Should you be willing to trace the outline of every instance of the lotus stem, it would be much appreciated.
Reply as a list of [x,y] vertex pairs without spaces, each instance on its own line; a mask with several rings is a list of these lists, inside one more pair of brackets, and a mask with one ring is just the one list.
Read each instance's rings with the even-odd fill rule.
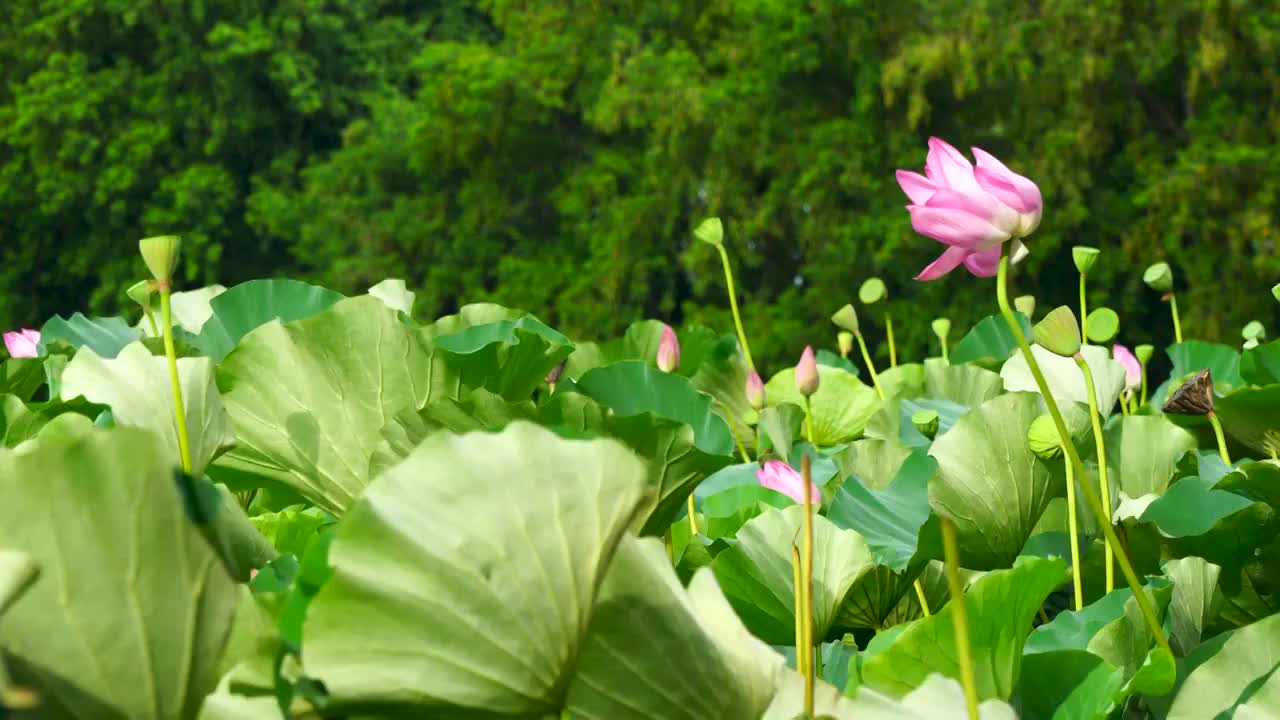
[[897,368],[896,355],[896,350],[892,319],[887,309],[884,316],[891,368]]
[[792,547],[792,559],[794,594],[794,604],[796,660],[796,670],[803,676],[807,678],[807,667],[805,654],[800,651],[803,646],[804,625],[803,618],[804,601],[802,579],[802,562],[799,550],[793,542]]
[[[1066,483],[1066,500],[1068,512],[1068,524],[1071,546],[1070,550],[1072,567],[1074,599],[1074,610],[1079,611],[1084,607],[1083,598],[1079,551],[1079,535],[1075,494],[1075,481],[1071,463],[1068,459],[1064,464]],[[1071,442],[1069,438],[1063,437],[1061,443],[1065,444]]]
[[1148,382],[1147,363],[1141,363],[1141,396],[1139,406],[1147,404],[1148,400]]
[[886,398],[885,393],[880,383],[878,375],[864,339],[861,333],[857,333],[855,337],[859,345],[862,356],[871,376],[873,384],[879,398],[883,402]]
[[1175,334],[1175,339],[1176,343],[1183,343],[1183,338],[1180,323],[1180,319],[1176,299],[1176,295],[1171,291],[1169,294],[1169,299],[1171,311]]
[[181,461],[183,472],[189,475],[192,471],[192,465],[186,419],[173,335],[169,282],[161,282],[159,286],[161,305],[163,340],[169,371]]
[[913,583],[914,588],[924,617],[930,617],[931,613],[922,584],[918,578]]
[[960,574],[960,561],[955,525],[949,517],[943,515],[941,524],[947,577],[950,589],[957,659],[970,720],[979,720],[978,699],[967,621],[967,610],[963,584]]
[[[1083,372],[1088,398],[1090,416],[1094,437],[1099,470],[1099,483],[1102,505],[1107,511],[1106,523],[1110,526],[1111,503],[1107,467],[1107,462],[1101,417],[1098,406],[1095,387],[1090,368],[1080,352],[1076,352],[1075,359],[1077,364]],[[1105,577],[1105,591],[1109,594],[1114,588],[1114,551],[1112,545],[1108,543],[1104,547]],[[1085,480],[1085,476],[1081,475],[1082,484]]]
[[722,243],[716,245],[722,262],[731,309],[738,337],[749,369],[754,370],[755,368],[740,315],[729,257]]
[[[1103,531],[1106,544],[1116,549],[1115,558],[1152,633],[1160,647],[1167,652],[1172,652],[1160,621],[1131,564],[1110,522],[1110,514],[1104,510],[1100,497],[1089,483],[1080,483],[1089,506]],[[1002,314],[1031,371],[1047,408],[1061,437],[1070,438],[1069,432],[1057,404],[1050,391],[1039,366],[1009,304],[1007,286],[1009,260],[1007,243],[1002,246],[1002,253],[997,276],[997,299]],[[1069,460],[1077,477],[1088,477],[1073,442],[1063,442],[1063,449]]]
[[152,336],[161,336],[155,320],[154,314],[150,307],[144,307],[144,313],[150,325]]
[[699,531],[696,518],[696,513],[694,499],[694,494],[691,492],[687,500],[688,505],[687,509],[690,522],[690,529],[691,537],[698,535]]
[[1080,316],[1081,334],[1081,338],[1083,342],[1088,343],[1087,324],[1087,316],[1088,318],[1086,295],[1086,274],[1082,272],[1079,278],[1079,298],[1081,317]]
[[803,556],[802,583],[804,599],[804,615],[802,626],[804,637],[803,648],[808,671],[805,676],[805,707],[806,717],[814,717],[814,691],[816,682],[816,664],[820,661],[814,658],[813,615],[813,561],[814,551],[813,506],[810,456],[806,453],[802,456],[801,469],[804,505],[803,530]]
[[941,355],[943,360],[949,365],[948,347],[948,343],[946,338],[940,338],[941,350]]
[[729,419],[729,428],[737,448],[744,463],[750,463],[751,459],[744,444],[738,434],[736,428],[740,422],[746,428],[746,423],[741,421],[727,404],[721,402],[719,407],[723,408]]
[[[1220,422],[1215,412],[1211,411],[1206,415],[1213,428],[1216,438],[1220,455],[1224,463],[1229,467],[1233,464],[1229,455],[1223,430]],[[1273,451],[1271,456],[1275,457],[1275,452]]]
[[[806,437],[809,443],[816,451],[817,447],[814,437],[813,418],[811,407],[811,401],[810,396],[805,396],[805,415]],[[809,462],[806,454],[804,462]]]
[[1128,404],[1129,398],[1127,397],[1128,391],[1126,390],[1121,396],[1118,403],[1120,407],[1123,416],[1129,416],[1131,411]]

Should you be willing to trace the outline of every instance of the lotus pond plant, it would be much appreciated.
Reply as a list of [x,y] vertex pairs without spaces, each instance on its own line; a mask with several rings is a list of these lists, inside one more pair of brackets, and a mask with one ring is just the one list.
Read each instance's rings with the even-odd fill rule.
[[[233,286],[179,287],[177,237],[144,239],[131,317],[58,316],[15,338],[0,373],[5,425],[0,467],[0,717],[259,720],[268,718],[851,719],[1268,718],[1280,713],[1280,342],[1255,333],[1250,348],[1186,338],[1163,350],[1110,344],[1148,340],[1152,330],[1116,318],[1109,335],[1100,287],[1079,307],[1072,274],[1052,286],[1073,288],[1032,325],[1028,302],[1016,314],[1007,296],[1014,261],[1034,252],[1045,203],[1035,182],[979,149],[971,160],[937,138],[930,141],[923,173],[898,173],[911,204],[901,221],[947,247],[921,274],[922,282],[996,282],[994,313],[967,329],[931,322],[942,355],[875,370],[852,304],[831,318],[848,340],[823,330],[791,350],[800,361],[771,373],[751,360],[722,222],[705,220],[693,234],[716,248],[734,321],[730,329],[637,320],[618,338],[570,338],[525,310],[478,302],[439,318],[416,314],[413,292],[394,278],[351,296],[291,279],[254,280]],[[844,356],[861,346],[866,380]]]

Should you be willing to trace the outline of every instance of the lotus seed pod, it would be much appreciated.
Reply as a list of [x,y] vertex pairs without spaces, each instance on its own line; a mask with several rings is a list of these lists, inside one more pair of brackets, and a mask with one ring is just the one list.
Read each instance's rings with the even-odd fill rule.
[[702,221],[694,231],[695,238],[714,246],[720,246],[723,241],[723,226],[721,220],[717,217],[713,217]]
[[847,357],[851,352],[853,348],[854,338],[853,334],[847,331],[840,331],[837,336],[838,349],[842,357]]
[[851,333],[855,336],[859,334],[859,327],[857,315],[855,310],[851,304],[846,304],[835,313],[831,318],[832,322],[837,326]]
[[1062,456],[1063,452],[1060,436],[1053,418],[1048,413],[1037,417],[1029,427],[1027,438],[1029,447],[1036,456],[1043,460],[1051,460]]
[[806,346],[801,358],[795,369],[795,376],[796,388],[802,396],[809,397],[817,391],[819,386],[819,374],[814,353],[811,346]]
[[941,317],[933,320],[931,325],[934,333],[939,339],[944,340],[947,338],[951,329],[951,321],[947,318]]
[[156,281],[164,283],[171,281],[172,275],[175,270],[181,247],[181,239],[177,236],[157,236],[143,239],[139,241],[140,252],[148,269]]
[[887,294],[887,290],[884,282],[880,278],[874,277],[864,281],[859,290],[859,300],[865,305],[871,305],[885,298]]
[[1247,340],[1260,340],[1265,338],[1265,329],[1261,322],[1255,320],[1247,323],[1242,332],[1243,338]]
[[1154,346],[1147,344],[1143,344],[1135,347],[1134,352],[1140,363],[1144,365],[1150,360],[1154,353]]
[[937,411],[930,409],[924,409],[914,413],[911,418],[911,422],[920,433],[931,439],[935,436],[939,428],[939,417]]
[[147,309],[151,308],[151,300],[154,294],[155,289],[151,281],[144,280],[130,286],[126,292],[127,296],[142,308]]
[[1210,369],[1206,368],[1199,371],[1170,394],[1162,409],[1167,413],[1191,415],[1207,415],[1213,411],[1214,405],[1214,394]]
[[1034,296],[1030,295],[1023,295],[1015,298],[1014,303],[1015,309],[1024,315],[1029,319],[1033,316],[1036,305],[1036,300]]
[[1050,312],[1031,329],[1035,342],[1051,352],[1062,357],[1072,357],[1080,350],[1081,340],[1078,323],[1072,310],[1066,306],[1059,306]]
[[1080,274],[1085,275],[1090,272],[1096,263],[1100,254],[1100,250],[1094,247],[1080,246],[1076,246],[1072,248],[1072,254],[1073,260]]
[[1173,280],[1171,269],[1166,262],[1158,262],[1148,267],[1143,274],[1143,281],[1152,289],[1162,293],[1171,292]]
[[1089,313],[1087,324],[1088,328],[1088,339],[1097,344],[1105,344],[1114,338],[1118,330],[1119,317],[1111,308],[1101,307]]

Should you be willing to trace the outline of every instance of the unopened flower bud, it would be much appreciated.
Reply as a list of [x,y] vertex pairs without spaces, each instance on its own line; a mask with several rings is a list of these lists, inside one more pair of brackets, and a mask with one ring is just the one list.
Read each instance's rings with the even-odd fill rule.
[[1085,275],[1094,267],[1100,254],[1100,250],[1094,247],[1080,246],[1076,246],[1072,248],[1072,254],[1073,260],[1080,274]]
[[1144,271],[1143,280],[1149,287],[1158,292],[1165,293],[1170,292],[1172,288],[1173,279],[1170,267],[1167,262],[1159,262],[1150,266]]
[[680,350],[678,338],[674,330],[668,325],[664,324],[657,352],[656,361],[658,368],[664,372],[673,372],[678,368],[680,360]]
[[721,220],[717,217],[713,217],[702,221],[694,231],[694,236],[700,240],[714,246],[720,246],[723,241],[723,226]]
[[795,369],[795,381],[798,392],[803,396],[808,397],[817,392],[819,385],[819,374],[815,356],[811,345],[806,347]]
[[855,336],[859,334],[859,327],[857,315],[855,310],[851,304],[846,304],[835,313],[831,318],[832,322],[837,326],[851,333]]
[[854,338],[853,334],[847,331],[842,331],[837,334],[838,349],[841,356],[847,358],[853,348]]
[[885,298],[887,294],[887,290],[884,282],[880,278],[874,277],[864,281],[859,290],[859,301],[865,305],[871,305]]
[[764,384],[760,376],[755,370],[751,370],[748,375],[745,386],[745,393],[749,403],[754,410],[759,411],[765,407],[766,403],[766,393]]
[[945,317],[941,317],[933,320],[931,324],[932,330],[939,339],[945,341],[949,334],[951,327],[951,321]]
[[152,281],[147,281],[143,280],[136,283],[128,288],[126,292],[128,297],[144,309],[151,309],[151,301],[155,291]]
[[1049,414],[1037,416],[1029,427],[1027,439],[1029,447],[1036,456],[1043,460],[1051,460],[1062,456],[1063,450],[1060,436],[1053,418]]
[[1078,323],[1071,309],[1066,306],[1059,306],[1050,312],[1031,329],[1035,342],[1051,352],[1062,357],[1072,357],[1080,350],[1081,340]]
[[1029,319],[1033,316],[1036,305],[1036,298],[1031,295],[1023,295],[1014,298],[1014,306],[1017,311],[1021,313]]
[[911,416],[911,421],[913,425],[918,431],[929,439],[933,439],[937,432],[939,427],[939,416],[936,410],[928,409],[924,409],[916,412]]
[[181,247],[181,239],[177,236],[157,236],[139,240],[139,246],[140,252],[148,269],[156,281],[163,283],[171,281],[173,273],[176,267]]

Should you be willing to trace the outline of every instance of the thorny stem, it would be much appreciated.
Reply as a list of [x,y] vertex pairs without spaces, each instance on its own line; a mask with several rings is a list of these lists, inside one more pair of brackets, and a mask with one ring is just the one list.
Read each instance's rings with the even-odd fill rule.
[[[1086,386],[1090,416],[1095,442],[1096,453],[1098,458],[1099,482],[1102,506],[1108,510],[1108,517],[1106,521],[1110,525],[1110,513],[1111,503],[1107,467],[1107,459],[1100,412],[1098,406],[1095,387],[1090,368],[1081,353],[1077,353],[1075,359],[1083,374]],[[1112,546],[1108,543],[1104,548],[1105,576],[1105,591],[1109,593],[1114,589],[1114,554]],[[1085,476],[1080,476],[1083,484],[1086,480]]]
[[738,337],[749,369],[754,370],[755,368],[738,307],[734,282],[729,257],[722,243],[716,245],[721,259],[726,281],[728,295]]
[[944,549],[946,572],[950,589],[956,650],[960,673],[970,720],[979,720],[978,699],[967,621],[967,609],[963,583],[959,572],[960,560],[955,526],[950,517],[944,516],[941,523]]
[[1211,411],[1206,415],[1213,428],[1218,445],[1220,455],[1224,463],[1229,467],[1232,463],[1229,455],[1223,430],[1220,422],[1215,413]]
[[856,333],[855,337],[858,343],[865,363],[869,371],[875,389],[880,400],[883,401],[886,399],[885,393],[880,383],[879,378],[870,355],[865,341],[861,333]]
[[892,319],[887,309],[885,315],[885,321],[886,331],[891,368],[897,368],[896,355],[896,350]]
[[175,348],[173,338],[172,318],[169,283],[161,283],[159,289],[161,301],[163,336],[163,342],[168,364],[172,392],[180,454],[183,472],[188,474],[192,473],[192,465],[185,411],[183,402]]
[[[1167,652],[1172,652],[1162,626],[1154,611],[1150,601],[1134,571],[1127,555],[1120,546],[1119,540],[1111,524],[1109,512],[1104,511],[1101,500],[1094,488],[1087,482],[1081,482],[1081,487],[1085,493],[1086,499],[1102,530],[1107,544],[1119,550],[1115,554],[1116,560],[1150,629],[1161,648]],[[1046,406],[1061,437],[1070,437],[1067,427],[1055,400],[1049,389],[1039,366],[1008,302],[1007,282],[1008,272],[1008,243],[1003,248],[997,276],[997,298],[1000,309],[1031,371]],[[1065,441],[1063,448],[1077,477],[1087,477],[1082,463],[1073,443]]]

